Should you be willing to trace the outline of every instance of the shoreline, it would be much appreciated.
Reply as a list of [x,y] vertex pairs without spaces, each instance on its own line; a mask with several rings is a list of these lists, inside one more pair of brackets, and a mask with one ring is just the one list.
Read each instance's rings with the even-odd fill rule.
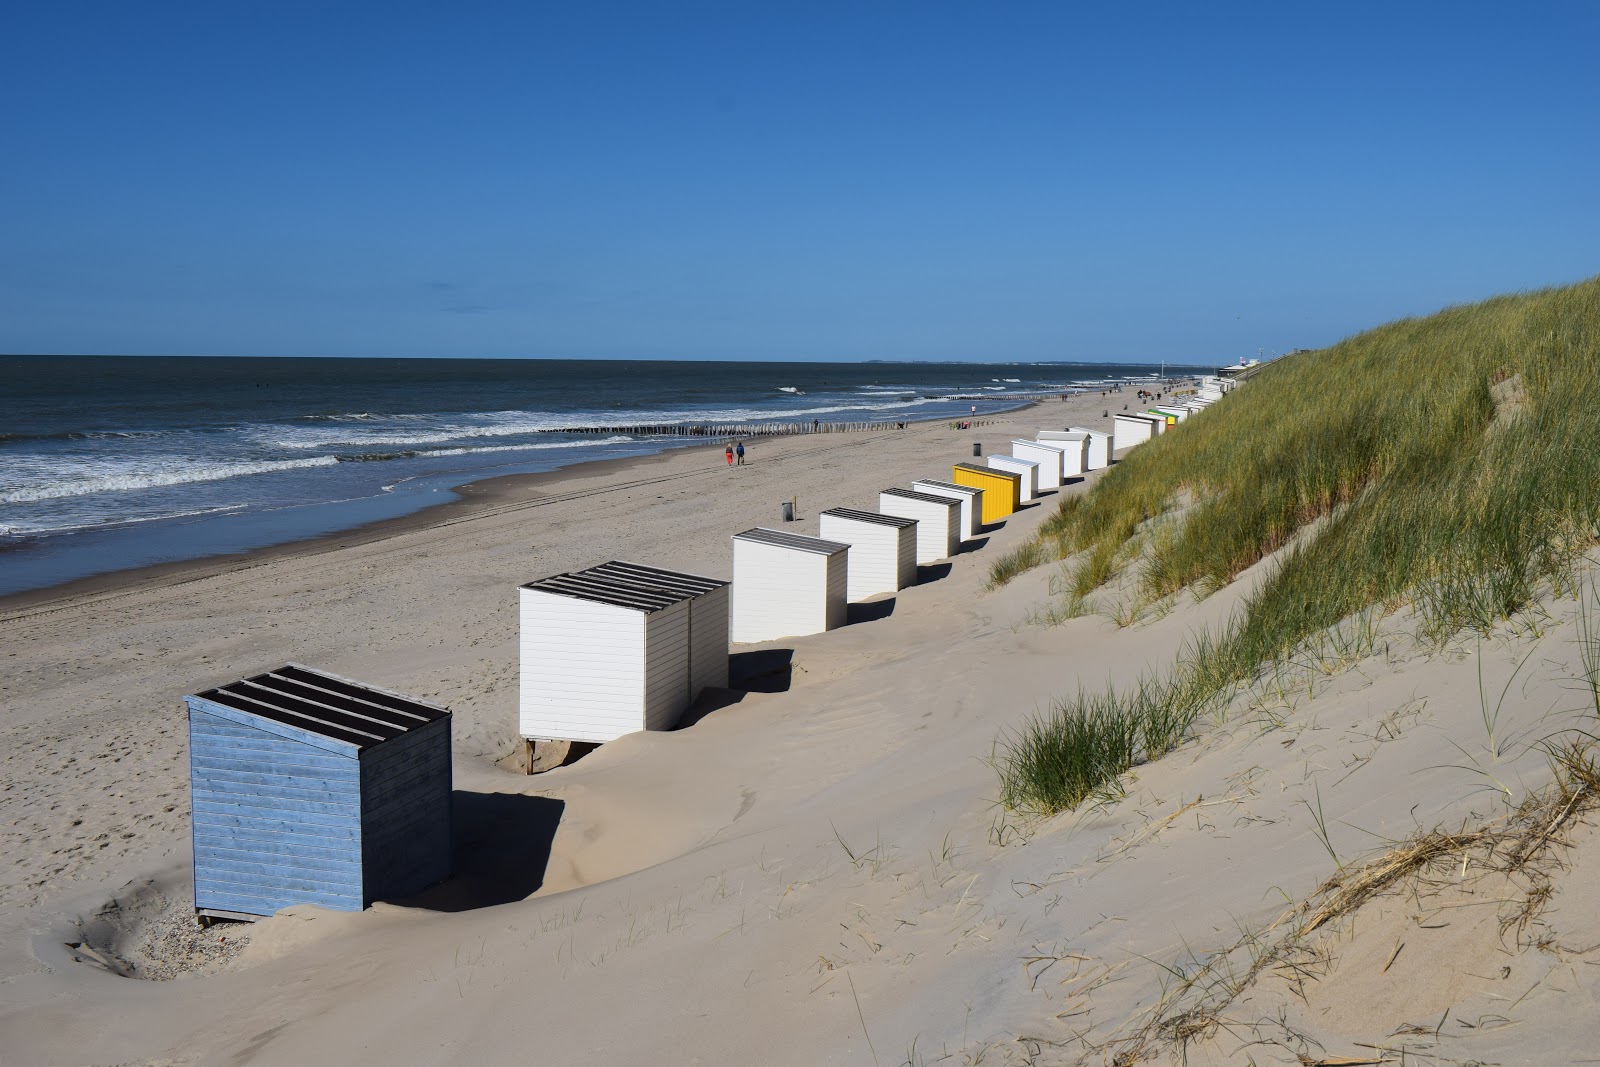
[[298,538],[240,552],[218,553],[189,559],[121,568],[40,588],[0,595],[0,619],[34,614],[55,600],[75,600],[160,585],[178,585],[277,561],[318,555],[469,519],[546,484],[558,483],[576,475],[615,473],[665,462],[673,455],[708,448],[710,443],[671,449],[649,455],[582,461],[550,471],[495,475],[466,482],[449,490],[453,498],[424,506],[404,515],[371,520],[345,529]]
[[[581,478],[622,473],[670,462],[673,456],[711,450],[721,453],[721,438],[696,444],[672,446],[650,454],[608,459],[583,460],[547,471],[490,475],[464,482],[447,490],[453,498],[422,506],[403,515],[370,520],[337,530],[300,537],[239,552],[220,552],[181,560],[124,567],[40,587],[0,595],[0,620],[24,617],[50,609],[51,601],[90,599],[156,586],[184,584],[278,560],[310,556],[463,521],[511,503],[538,504],[537,500],[521,499],[539,488]],[[798,433],[759,438],[762,445],[820,437],[837,443],[871,435],[896,434],[951,420],[941,419],[904,420],[905,430],[878,430],[815,435]],[[1036,399],[1017,407],[977,418],[974,432],[991,423],[1030,411],[1047,402]]]

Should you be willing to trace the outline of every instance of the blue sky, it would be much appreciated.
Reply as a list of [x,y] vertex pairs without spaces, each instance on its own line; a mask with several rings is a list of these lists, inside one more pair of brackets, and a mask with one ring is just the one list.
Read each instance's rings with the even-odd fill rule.
[[1600,272],[1600,4],[1562,4],[581,4],[156,4],[10,4],[0,21],[0,352],[793,359],[1078,359],[1210,361],[1326,344],[1369,325],[1503,292],[1579,280]]

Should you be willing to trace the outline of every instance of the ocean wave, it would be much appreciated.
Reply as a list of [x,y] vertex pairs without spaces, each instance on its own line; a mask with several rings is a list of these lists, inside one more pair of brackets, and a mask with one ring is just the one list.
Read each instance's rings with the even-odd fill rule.
[[171,436],[184,431],[178,430],[95,430],[93,431],[64,431],[34,434],[26,433],[0,433],[0,442],[47,441],[112,440],[127,439],[148,439]]
[[194,517],[245,510],[248,505],[240,504],[225,505],[162,512],[155,514],[133,517],[120,516],[85,519],[80,521],[66,520],[56,523],[0,523],[0,536],[26,537],[65,533],[79,530],[117,528],[152,522]]
[[343,454],[334,457],[340,462],[367,462],[411,458],[424,458],[490,453],[531,451],[599,446],[634,442],[634,437],[619,435],[600,440],[576,440],[506,445],[471,446],[437,449],[417,449],[392,452]]
[[281,426],[264,426],[256,436],[264,444],[279,448],[306,450],[421,447],[471,441],[476,439],[519,436],[593,428],[663,425],[698,425],[806,420],[835,414],[885,412],[949,401],[951,396],[942,395],[905,399],[877,402],[845,402],[778,409],[766,408],[614,410],[561,413],[514,411],[484,413],[473,422],[451,421],[427,428],[376,428],[366,433],[332,428],[295,430]]
[[183,462],[181,466],[150,470],[126,470],[96,474],[70,481],[24,487],[0,493],[0,503],[21,503],[106,492],[135,490],[219,480],[278,471],[336,465],[340,461],[332,455],[301,459],[218,464]]

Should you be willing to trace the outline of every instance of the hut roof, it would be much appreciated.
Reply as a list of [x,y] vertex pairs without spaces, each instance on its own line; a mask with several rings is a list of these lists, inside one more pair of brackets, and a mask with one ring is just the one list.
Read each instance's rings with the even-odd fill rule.
[[292,663],[281,668],[202,692],[197,696],[214,704],[356,746],[361,751],[450,715],[447,709],[407,696],[375,688]]
[[761,528],[756,528],[734,535],[734,540],[743,540],[778,547],[830,555],[849,550],[850,546],[843,543],[810,536],[793,534]]
[[685,597],[657,589],[641,588],[628,581],[611,578],[589,576],[580,572],[571,574],[561,574],[525,584],[521,588],[645,612],[659,611],[682,601]]
[[1020,480],[1021,476],[1019,472],[968,463],[960,463],[952,465],[956,468],[996,477],[1012,478]]
[[584,570],[560,574],[524,584],[521,588],[650,613],[708,593],[729,583],[691,574],[669,571],[621,561],[613,561]]
[[975,487],[962,485],[952,482],[935,479],[916,479],[919,483],[938,487],[942,489],[955,490],[968,495],[975,495],[983,491]]
[[917,520],[846,508],[833,508],[825,511],[821,514],[850,520],[864,522],[893,527],[902,527],[914,525]]
[[672,571],[624,561],[613,561],[597,566],[581,573],[602,577],[612,577],[633,582],[641,586],[677,592],[692,596],[703,595],[730,584],[726,581],[683,572]]
[[883,489],[881,494],[933,504],[946,505],[959,504],[960,502],[949,497],[898,488]]

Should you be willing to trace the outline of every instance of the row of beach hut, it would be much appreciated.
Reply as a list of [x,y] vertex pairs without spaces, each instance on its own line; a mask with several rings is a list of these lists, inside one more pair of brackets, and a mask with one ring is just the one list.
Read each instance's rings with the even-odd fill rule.
[[[895,592],[917,582],[917,566],[937,563],[1038,496],[1108,464],[1122,442],[1123,415],[1112,433],[1073,427],[1011,442],[1012,453],[953,465],[949,479],[929,478],[881,491],[876,511],[832,507],[819,515],[816,536],[760,527],[732,535],[732,581],[617,560],[521,585],[519,731],[526,742],[602,743],[639,730],[671,730],[705,689],[728,686],[730,646],[826,632],[846,623],[848,604]],[[450,711],[430,702],[297,664],[188,696],[196,912],[203,919],[254,919],[299,902],[357,911],[377,899],[409,896],[449,875],[452,855]],[[1139,426],[1153,435],[1164,418],[1141,412]]]

